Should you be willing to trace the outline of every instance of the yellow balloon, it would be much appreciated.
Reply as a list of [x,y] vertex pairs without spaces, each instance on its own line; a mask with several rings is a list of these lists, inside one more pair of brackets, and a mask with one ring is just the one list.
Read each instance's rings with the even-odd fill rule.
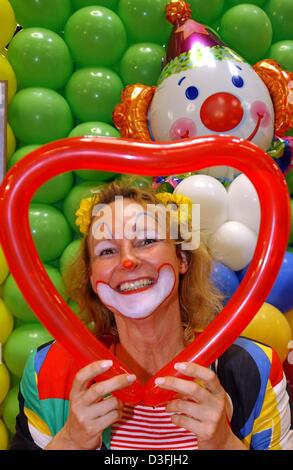
[[285,313],[285,317],[289,324],[291,329],[292,335],[292,340],[293,338],[293,309]]
[[5,46],[9,44],[10,40],[11,40],[16,29],[16,21],[15,17],[14,12],[8,0],[0,0],[0,50],[4,48]]
[[288,345],[292,337],[291,329],[283,313],[273,306],[265,302],[264,304],[250,323],[242,333],[242,335],[270,346],[277,352],[282,362],[286,359],[288,352]]
[[0,403],[4,400],[9,390],[10,382],[10,378],[9,373],[6,367],[3,363],[0,363]]
[[2,299],[0,299],[0,343],[4,344],[11,333],[13,329],[13,317],[5,305]]
[[14,95],[15,95],[17,87],[17,83],[15,74],[13,69],[11,65],[3,53],[0,53],[0,81],[7,81],[8,83],[8,104]]
[[8,264],[7,263],[2,249],[0,245],[0,284],[2,284],[6,278],[9,272]]
[[7,153],[7,161],[9,160],[11,156],[15,153],[16,147],[16,140],[13,132],[9,124],[7,124]]
[[0,421],[0,450],[7,450],[8,448],[9,438],[7,429],[5,425],[1,419]]

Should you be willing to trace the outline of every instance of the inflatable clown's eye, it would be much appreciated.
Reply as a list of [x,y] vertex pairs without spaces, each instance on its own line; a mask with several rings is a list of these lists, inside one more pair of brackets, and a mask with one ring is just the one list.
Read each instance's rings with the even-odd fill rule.
[[242,88],[244,85],[244,80],[238,75],[234,75],[232,78],[232,82],[234,86],[238,88]]
[[199,92],[197,88],[194,86],[190,86],[186,89],[185,94],[187,99],[190,100],[195,100],[198,96]]

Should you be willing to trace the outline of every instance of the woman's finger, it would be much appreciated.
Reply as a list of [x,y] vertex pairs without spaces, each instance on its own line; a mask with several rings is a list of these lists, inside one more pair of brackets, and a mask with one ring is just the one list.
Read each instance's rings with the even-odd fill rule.
[[200,403],[208,401],[209,399],[210,392],[195,382],[171,376],[167,376],[165,377],[159,377],[155,379],[155,384],[161,388],[175,391],[176,392]]
[[214,394],[223,393],[223,389],[217,376],[212,370],[206,367],[201,366],[197,364],[189,362],[178,362],[180,363],[175,363],[174,368],[184,375],[188,376],[203,382],[205,386],[210,392]]
[[113,364],[113,360],[103,360],[99,361],[96,361],[84,367],[78,371],[76,375],[72,385],[71,394],[74,395],[87,389],[89,382],[95,378],[96,376],[101,374],[110,368]]
[[177,426],[185,429],[191,432],[197,436],[199,439],[205,432],[205,427],[206,427],[205,423],[201,422],[197,420],[182,414],[175,414],[171,416],[171,421]]
[[92,420],[96,420],[96,419],[105,415],[114,410],[122,411],[123,409],[123,405],[121,401],[116,397],[113,396],[102,400],[100,402],[92,404],[87,408],[87,413],[88,419]]
[[191,401],[180,399],[176,399],[169,402],[166,406],[166,411],[173,413],[179,414],[183,414],[197,420],[201,422],[206,422],[208,421],[213,422],[217,422],[220,418],[224,410],[224,404],[223,407],[218,404],[214,403],[212,408],[209,404],[199,404]]
[[136,376],[132,374],[121,374],[111,378],[94,384],[84,393],[83,400],[84,404],[89,405],[96,402],[97,400],[102,398],[106,395],[111,393],[114,391],[119,390],[128,386],[136,380]]
[[102,433],[107,427],[111,426],[114,422],[119,421],[122,417],[122,411],[120,410],[115,409],[106,414],[106,415],[99,417],[91,422],[91,426],[93,426],[97,433]]

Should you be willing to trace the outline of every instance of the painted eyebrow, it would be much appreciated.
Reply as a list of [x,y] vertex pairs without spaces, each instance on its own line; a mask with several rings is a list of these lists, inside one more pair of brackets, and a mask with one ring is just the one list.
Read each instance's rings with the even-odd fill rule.
[[179,80],[178,85],[180,86],[182,83],[186,78],[185,76],[183,77]]
[[235,66],[235,67],[242,71],[242,68],[240,66],[236,65]]

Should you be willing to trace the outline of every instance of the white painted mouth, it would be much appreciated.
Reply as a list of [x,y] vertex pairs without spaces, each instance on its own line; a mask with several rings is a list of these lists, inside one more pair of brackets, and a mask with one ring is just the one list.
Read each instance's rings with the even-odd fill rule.
[[[170,295],[174,287],[176,279],[175,273],[173,267],[169,264],[164,264],[159,270],[157,281],[150,278],[145,278],[138,280],[133,283],[129,282],[122,283],[120,287],[124,288],[126,290],[121,291],[114,289],[107,284],[100,281],[97,282],[96,287],[96,291],[103,304],[107,306],[109,309],[113,308],[125,316],[138,319],[143,318],[151,314]],[[142,282],[153,281],[153,283],[142,285]],[[133,286],[130,284],[135,284],[137,282],[137,286]]]

